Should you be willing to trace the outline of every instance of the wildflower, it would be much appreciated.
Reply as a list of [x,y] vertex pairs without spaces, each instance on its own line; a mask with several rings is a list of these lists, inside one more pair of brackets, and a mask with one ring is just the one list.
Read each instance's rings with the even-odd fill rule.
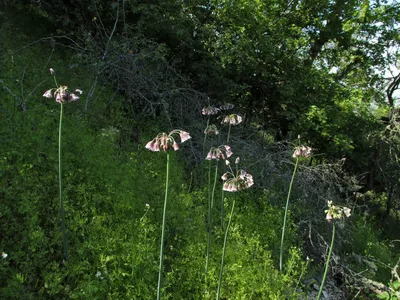
[[342,207],[333,205],[332,202],[333,201],[328,201],[328,208],[329,209],[325,210],[327,220],[330,221],[334,219],[342,219],[345,217],[350,217],[351,215],[351,209],[347,207]]
[[351,215],[351,209],[346,207],[342,207],[344,208],[342,210],[346,217],[350,217]]
[[229,158],[233,153],[232,152],[230,146],[226,145],[222,145],[218,147],[212,147],[208,153],[206,159],[207,160],[211,160],[215,159],[216,160]]
[[202,109],[202,114],[205,115],[209,115],[207,116],[213,115],[217,115],[220,110],[219,108],[212,106],[207,106]]
[[151,206],[147,203],[145,204],[146,208],[149,208]]
[[300,156],[307,157],[309,157],[311,154],[312,148],[307,146],[297,146],[293,154],[293,158],[296,158]]
[[219,132],[216,126],[217,125],[210,125],[204,130],[204,134],[207,135],[213,135],[215,136],[219,134]]
[[221,123],[221,124],[225,124],[236,125],[240,124],[242,121],[242,117],[240,115],[234,114],[229,114],[231,115],[223,116]]
[[50,98],[54,97],[53,96],[52,93],[52,89],[48,90],[43,94],[43,97]]
[[230,192],[234,192],[249,188],[250,187],[254,184],[253,176],[242,169],[241,169],[236,172],[236,176],[231,169],[231,172],[227,172],[223,174],[221,178],[224,182],[223,186],[223,190]]
[[8,257],[8,254],[4,252],[2,252],[1,256],[4,260],[5,259]]
[[174,130],[169,133],[170,134],[162,133],[158,134],[154,139],[150,141],[146,144],[145,148],[151,151],[156,152],[160,151],[160,149],[164,151],[164,152],[172,147],[175,151],[179,150],[179,146],[174,137],[175,134],[179,134],[181,142],[182,143],[186,141],[191,138],[191,137],[188,132],[187,132],[180,130]]
[[218,108],[221,110],[229,110],[235,107],[234,106],[234,105],[230,103],[226,103],[222,105]]
[[[46,91],[43,95],[44,97],[49,98],[55,97],[56,101],[56,102],[61,103],[70,102],[74,102],[78,100],[80,98],[74,93],[70,93],[67,86],[60,86],[59,88],[55,89],[50,89]],[[80,94],[82,94],[82,90],[77,89],[76,91]],[[52,94],[52,90],[55,90],[54,95]]]
[[49,70],[52,76],[53,74],[54,76],[55,72],[53,68],[51,68],[49,69]]

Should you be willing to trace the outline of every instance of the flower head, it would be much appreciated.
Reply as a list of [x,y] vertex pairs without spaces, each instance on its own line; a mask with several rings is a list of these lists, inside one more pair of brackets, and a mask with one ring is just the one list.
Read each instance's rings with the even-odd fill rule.
[[229,114],[231,115],[223,116],[222,119],[221,124],[225,124],[236,125],[240,124],[242,121],[242,117],[240,115],[234,114]]
[[208,153],[206,159],[207,160],[211,160],[215,159],[216,160],[229,158],[233,153],[232,152],[230,146],[226,145],[222,145],[218,147],[212,147]]
[[161,133],[157,135],[154,139],[150,141],[146,144],[145,148],[151,151],[156,152],[162,150],[165,152],[169,149],[174,149],[175,151],[179,150],[179,146],[175,139],[174,135],[179,135],[182,143],[186,141],[191,138],[188,132],[186,132],[182,130],[174,130],[169,133],[170,134],[165,133]]
[[54,76],[55,72],[53,68],[51,68],[49,69],[49,70],[52,76],[53,74]]
[[213,115],[217,115],[220,110],[219,108],[212,106],[207,106],[202,109],[202,114],[205,115],[209,115],[207,116]]
[[326,219],[329,221],[336,219],[343,219],[346,217],[350,217],[351,215],[351,209],[347,207],[344,207],[336,206],[332,204],[332,201],[328,201],[328,208],[329,209],[325,210],[326,215]]
[[226,103],[222,105],[218,108],[221,110],[229,110],[235,107],[234,106],[234,105],[230,103]]
[[2,258],[4,259],[8,257],[8,254],[4,252],[2,252],[1,255]]
[[254,184],[253,176],[245,171],[241,169],[236,172],[236,176],[233,172],[227,172],[223,174],[221,178],[224,182],[223,186],[223,190],[230,192],[234,192],[249,188],[250,187]]
[[[52,89],[47,90],[43,95],[44,97],[49,98],[55,97],[56,101],[56,102],[60,103],[73,102],[77,101],[80,98],[74,93],[70,93],[67,86],[60,86],[59,88],[55,89],[54,96],[52,93]],[[82,90],[77,89],[76,91],[80,94],[82,94]]]
[[311,154],[312,148],[307,146],[297,146],[293,154],[293,158],[296,158],[300,156],[305,157],[309,157]]
[[216,126],[217,125],[211,124],[213,125],[209,125],[204,131],[204,134],[207,135],[212,135],[210,136],[214,135],[215,136],[219,134],[219,132]]

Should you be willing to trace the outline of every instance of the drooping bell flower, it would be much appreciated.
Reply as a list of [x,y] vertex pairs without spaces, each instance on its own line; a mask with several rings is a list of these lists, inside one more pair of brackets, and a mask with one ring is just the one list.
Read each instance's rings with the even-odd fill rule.
[[309,157],[311,154],[312,148],[307,146],[297,146],[293,154],[293,158],[302,157]]
[[227,145],[222,145],[218,147],[212,147],[208,153],[206,159],[207,160],[217,160],[222,159],[224,160],[230,157],[233,153],[231,150],[231,147]]
[[223,190],[230,192],[236,192],[251,187],[254,183],[253,176],[242,169],[237,170],[235,175],[231,168],[230,172],[227,172],[222,175],[221,178],[224,182],[223,186]]
[[172,149],[175,151],[179,150],[179,146],[177,141],[175,139],[174,135],[179,135],[180,137],[181,143],[182,143],[190,139],[191,137],[188,132],[181,130],[174,130],[169,133],[170,134],[165,133],[161,133],[157,135],[154,139],[148,142],[145,147],[147,149],[154,152],[157,152],[161,150],[165,152],[170,149]]
[[221,124],[239,125],[242,121],[243,119],[240,115],[234,114],[229,114],[231,115],[223,116],[222,119]]
[[[43,95],[43,97],[50,98],[55,98],[56,102],[60,103],[74,102],[78,100],[79,100],[79,96],[76,93],[83,94],[81,93],[83,93],[80,89],[76,89],[75,93],[74,93],[69,92],[67,86],[60,86],[60,87],[47,90]],[[54,93],[53,95],[53,91],[54,89]]]
[[209,116],[219,114],[217,113],[221,110],[219,108],[212,106],[207,106],[202,109],[202,114],[205,115]]

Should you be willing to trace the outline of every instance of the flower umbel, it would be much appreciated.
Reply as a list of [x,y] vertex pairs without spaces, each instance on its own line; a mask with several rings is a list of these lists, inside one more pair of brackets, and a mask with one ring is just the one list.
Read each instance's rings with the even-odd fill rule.
[[[44,97],[48,98],[52,98],[54,97],[58,103],[74,102],[78,100],[79,96],[76,93],[78,93],[82,95],[82,91],[78,89],[75,90],[75,94],[68,91],[68,87],[66,86],[60,86],[60,87],[47,90],[43,95]],[[52,91],[55,90],[53,95]]]
[[217,115],[220,110],[219,108],[212,106],[207,106],[202,109],[202,114],[205,115],[209,115],[207,116],[213,115]]
[[205,136],[206,135],[215,136],[219,134],[219,132],[216,126],[216,125],[211,124],[213,125],[209,125],[204,131]]
[[162,150],[165,152],[169,149],[174,149],[175,151],[179,150],[179,146],[177,142],[175,140],[174,135],[180,134],[179,135],[182,143],[186,141],[191,138],[191,137],[188,132],[186,132],[182,130],[174,130],[169,133],[170,134],[165,133],[161,133],[157,135],[154,139],[150,141],[146,144],[145,148],[151,151],[156,152]]
[[328,201],[328,208],[329,209],[325,210],[326,215],[326,219],[329,221],[336,219],[343,219],[346,217],[350,217],[351,215],[351,209],[346,207],[342,207],[336,206],[332,204],[332,201]]
[[231,115],[223,116],[222,119],[221,124],[239,125],[242,121],[243,120],[241,116],[236,114],[229,114]]
[[206,159],[207,160],[211,160],[215,159],[216,160],[229,158],[233,153],[232,152],[230,146],[226,145],[222,145],[218,147],[212,147],[208,153]]
[[221,111],[222,110],[229,110],[234,108],[234,105],[230,103],[226,103],[224,104],[219,107]]
[[236,192],[251,187],[254,183],[253,176],[242,169],[240,169],[236,172],[236,176],[231,170],[231,172],[227,172],[223,174],[221,178],[224,182],[223,186],[223,190],[230,192]]
[[297,146],[293,154],[293,158],[296,158],[301,156],[304,157],[309,157],[311,154],[312,148],[307,146]]

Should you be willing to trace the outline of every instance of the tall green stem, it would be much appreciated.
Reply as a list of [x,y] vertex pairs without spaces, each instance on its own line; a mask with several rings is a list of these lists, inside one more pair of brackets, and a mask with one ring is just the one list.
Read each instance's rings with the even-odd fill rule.
[[229,143],[230,137],[231,128],[231,124],[229,122],[228,132],[227,141],[227,145]]
[[335,231],[335,224],[333,221],[332,236],[330,248],[328,254],[327,261],[326,259],[325,269],[322,281],[320,287],[319,292],[317,296],[317,300],[319,300],[321,296],[323,288],[327,273],[331,256],[334,243]]
[[[205,152],[205,147],[207,136],[207,134],[205,133],[204,134],[203,146],[202,153],[202,158],[204,158]],[[209,125],[210,117],[208,117],[207,121],[206,130],[204,131],[206,131]]]
[[167,158],[166,177],[166,181],[165,196],[163,213],[162,230],[161,240],[160,247],[160,254],[159,271],[158,282],[157,295],[157,299],[160,300],[161,298],[161,291],[162,285],[161,283],[163,267],[164,249],[164,245],[165,227],[166,213],[168,194],[169,174],[169,153],[167,153]]
[[63,104],[61,103],[60,113],[59,132],[59,185],[60,207],[61,220],[63,244],[64,258],[66,262],[68,259],[68,253],[66,237],[65,220],[65,214],[63,198],[62,171],[62,128],[63,108]]
[[285,209],[284,220],[283,224],[281,241],[280,250],[280,262],[279,264],[280,272],[282,272],[282,265],[283,249],[283,245],[285,232],[287,216],[289,200],[290,198],[292,186],[297,168],[299,159],[297,156],[295,167],[292,176],[287,197]]
[[207,246],[206,265],[206,273],[208,272],[209,256],[210,247],[211,241],[212,221],[212,212],[214,204],[214,200],[216,185],[217,181],[218,169],[218,161],[216,164],[215,170],[215,174],[214,179],[213,188],[211,196],[211,200],[209,200],[208,222],[208,239]]
[[235,204],[235,200],[234,199],[232,206],[230,217],[228,223],[225,234],[223,249],[222,257],[221,261],[221,265],[219,277],[219,281],[216,299],[219,300],[220,298],[220,293],[222,281],[222,276],[223,272],[224,262],[226,251],[226,247],[228,236],[228,234],[232,218]]
[[221,217],[220,215],[221,221],[221,230],[225,229],[224,228],[224,191],[222,188],[221,197],[221,212],[220,210]]

